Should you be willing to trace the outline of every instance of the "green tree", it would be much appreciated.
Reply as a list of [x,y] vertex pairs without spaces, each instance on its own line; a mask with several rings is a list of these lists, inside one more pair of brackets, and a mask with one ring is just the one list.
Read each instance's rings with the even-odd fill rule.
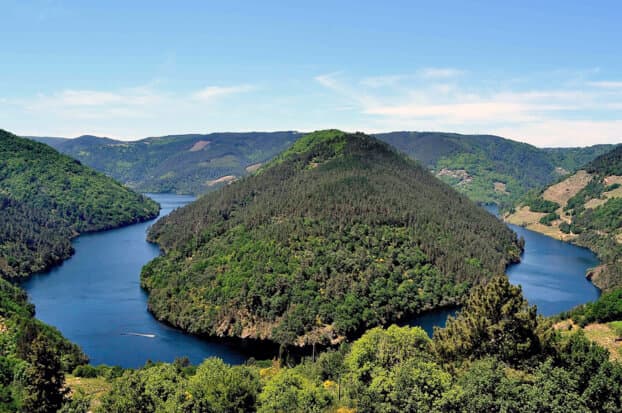
[[530,307],[523,297],[520,287],[511,285],[506,276],[497,276],[485,285],[476,288],[469,297],[463,308],[455,318],[450,317],[447,321],[446,328],[434,330],[434,347],[440,359],[445,362],[450,362],[468,359],[475,359],[490,355],[498,356],[501,360],[515,364],[539,353],[542,348],[538,332],[539,323],[535,305]]
[[57,411],[63,404],[67,391],[64,387],[64,375],[59,354],[44,334],[40,334],[31,342],[29,355],[27,359],[29,365],[26,370],[26,381],[24,384],[24,394],[22,411],[32,413],[45,413]]
[[215,358],[209,358],[198,367],[195,375],[189,378],[185,400],[182,404],[184,411],[196,413],[209,412],[217,413],[240,412],[240,413],[255,410],[260,387],[259,378],[254,371],[244,366],[228,366],[222,360]]
[[282,369],[267,382],[259,397],[260,402],[258,411],[262,413],[300,412],[309,413],[323,412],[332,402],[332,398],[329,392],[317,383],[305,377],[294,369]]

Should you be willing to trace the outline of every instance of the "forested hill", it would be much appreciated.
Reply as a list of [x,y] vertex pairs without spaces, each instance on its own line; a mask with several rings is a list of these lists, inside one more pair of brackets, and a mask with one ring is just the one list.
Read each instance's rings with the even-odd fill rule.
[[595,284],[604,290],[622,287],[622,145],[620,145],[590,162],[577,172],[556,183],[537,192],[532,192],[519,202],[515,209],[506,216],[506,220],[566,241],[570,241],[594,250],[604,264],[593,270],[591,275]]
[[562,176],[579,168],[599,155],[611,150],[613,145],[599,145],[583,148],[542,148],[492,135],[467,135],[437,132],[394,132],[376,135],[377,138],[389,143],[433,170],[437,176],[478,202],[509,204],[523,196],[528,190],[541,187],[552,183]]
[[46,145],[18,137],[0,129],[0,277],[24,276],[46,268],[71,255],[72,251],[69,239],[79,233],[108,229],[153,218],[158,214],[159,206],[153,201],[128,189],[106,176],[80,164],[80,162],[61,154]]
[[290,146],[300,135],[295,132],[249,132],[245,133],[222,133],[175,135],[148,138],[131,142],[124,142],[111,139],[87,135],[72,139],[46,141],[58,150],[81,161],[85,164],[141,192],[170,192],[200,194],[215,189],[255,170],[262,164]]
[[207,195],[157,222],[150,231],[149,239],[158,243],[167,252],[143,268],[142,285],[150,292],[149,308],[158,318],[191,332],[211,335],[265,338],[285,344],[336,341],[344,337],[355,335],[366,328],[405,318],[423,310],[455,302],[464,296],[469,287],[504,271],[506,264],[518,259],[521,249],[515,234],[494,217],[437,179],[419,164],[398,153],[388,145],[368,136],[331,130],[308,134],[255,174]]

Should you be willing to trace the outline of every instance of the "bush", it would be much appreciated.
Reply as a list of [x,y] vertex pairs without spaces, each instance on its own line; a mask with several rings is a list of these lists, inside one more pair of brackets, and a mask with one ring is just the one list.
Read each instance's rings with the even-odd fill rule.
[[553,212],[551,212],[540,219],[540,223],[544,225],[551,226],[551,223],[556,220],[560,219],[560,217],[557,213]]

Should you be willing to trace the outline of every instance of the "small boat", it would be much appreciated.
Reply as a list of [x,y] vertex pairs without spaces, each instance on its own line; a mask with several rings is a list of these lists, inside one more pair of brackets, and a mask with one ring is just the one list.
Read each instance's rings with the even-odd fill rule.
[[145,333],[127,332],[123,332],[125,333],[121,333],[121,335],[126,335],[143,337],[150,338],[155,338],[156,336],[155,334]]

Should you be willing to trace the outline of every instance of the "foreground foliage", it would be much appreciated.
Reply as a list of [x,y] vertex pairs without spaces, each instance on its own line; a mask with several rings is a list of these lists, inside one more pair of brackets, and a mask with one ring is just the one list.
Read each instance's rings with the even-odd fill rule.
[[459,301],[471,286],[502,272],[507,263],[518,259],[521,248],[515,234],[494,217],[439,181],[418,164],[398,154],[386,144],[361,134],[351,135],[336,131],[326,131],[307,135],[257,174],[206,196],[158,221],[150,230],[149,239],[158,242],[167,254],[144,266],[141,283],[150,293],[149,308],[157,317],[193,333],[268,338],[283,344],[326,343],[357,335],[365,329],[405,318],[424,310]]
[[86,357],[77,346],[64,339],[57,330],[40,322],[34,318],[34,307],[28,303],[26,293],[0,278],[0,411],[48,412],[58,410],[65,400],[66,392],[63,387],[64,373],[88,361]]
[[[243,366],[229,366],[216,359],[208,359],[195,369],[178,362],[171,364],[151,364],[139,370],[127,371],[118,379],[111,379],[112,389],[104,398],[98,411],[110,412],[355,412],[618,412],[622,407],[622,366],[609,360],[606,350],[588,341],[580,331],[563,338],[553,331],[548,321],[535,316],[535,309],[527,305],[519,288],[511,286],[506,277],[497,277],[486,286],[474,289],[468,303],[446,329],[437,329],[432,340],[418,327],[373,328],[351,344],[322,353],[315,361],[307,359],[297,366],[286,366],[276,361],[269,363],[251,361]],[[510,334],[518,341],[500,338],[504,334]],[[460,344],[460,351],[451,351]],[[464,334],[472,328],[473,334]]]

